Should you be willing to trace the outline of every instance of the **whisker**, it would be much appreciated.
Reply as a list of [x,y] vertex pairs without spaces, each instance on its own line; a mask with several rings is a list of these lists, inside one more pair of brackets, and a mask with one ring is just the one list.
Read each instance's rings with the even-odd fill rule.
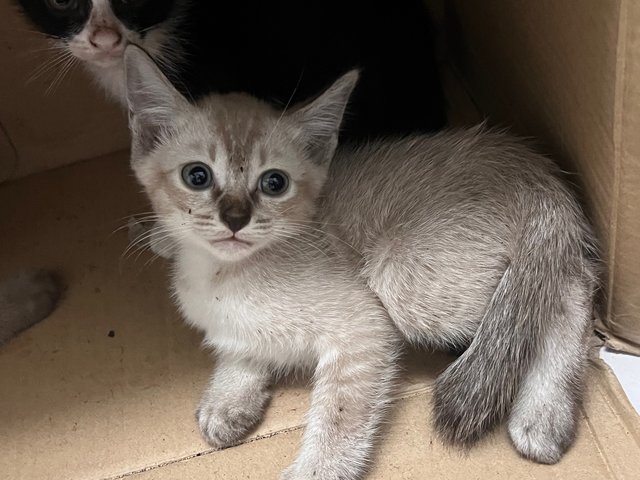
[[294,97],[299,87],[304,74],[304,68],[303,68],[298,79],[296,84],[290,96],[273,128],[267,138],[265,143],[268,144],[273,135],[277,129],[282,119],[286,113],[288,108]]
[[323,230],[310,226],[311,225],[298,224],[294,222],[288,222],[292,225],[309,230],[323,234],[331,237],[339,241],[350,248],[359,255],[362,255],[362,253],[352,245],[343,239],[325,230]]

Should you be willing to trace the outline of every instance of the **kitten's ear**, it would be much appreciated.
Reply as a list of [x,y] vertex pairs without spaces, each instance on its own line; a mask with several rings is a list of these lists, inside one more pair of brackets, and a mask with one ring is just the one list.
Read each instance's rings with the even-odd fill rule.
[[124,56],[125,70],[126,96],[130,114],[130,124],[135,146],[142,148],[142,153],[146,153],[155,146],[160,136],[170,130],[176,115],[188,107],[188,102],[175,88],[145,51],[135,45],[131,45],[126,48]]
[[329,162],[333,156],[338,143],[339,130],[342,123],[345,110],[352,92],[358,82],[359,76],[359,70],[351,70],[340,78],[330,87],[316,99],[291,113],[290,118],[301,128],[302,136],[301,140],[314,161],[320,163]]

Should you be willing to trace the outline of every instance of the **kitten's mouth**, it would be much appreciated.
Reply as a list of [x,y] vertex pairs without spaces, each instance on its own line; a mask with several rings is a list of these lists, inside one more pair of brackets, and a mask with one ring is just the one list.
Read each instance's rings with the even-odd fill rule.
[[214,244],[220,245],[220,244],[240,246],[250,246],[253,244],[252,243],[245,240],[242,240],[234,235],[229,237],[221,239],[216,240],[212,240],[211,243]]

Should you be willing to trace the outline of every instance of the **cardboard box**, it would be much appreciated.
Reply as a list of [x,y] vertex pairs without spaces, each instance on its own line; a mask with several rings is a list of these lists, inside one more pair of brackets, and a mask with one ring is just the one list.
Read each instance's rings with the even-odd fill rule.
[[601,240],[604,259],[604,307],[602,311],[603,331],[610,347],[640,354],[640,191],[640,3],[631,1],[582,0],[580,4],[550,0],[527,1],[493,0],[487,1],[455,0],[447,3],[446,20],[451,56],[481,110],[493,121],[513,126],[516,132],[541,140],[543,148],[566,168],[579,174],[575,179]]
[[[60,267],[69,285],[64,301],[52,316],[0,349],[0,477],[10,479],[258,479],[275,478],[297,452],[309,388],[296,384],[279,386],[264,422],[241,446],[214,452],[200,439],[193,413],[214,362],[200,346],[201,337],[183,325],[166,292],[166,265],[143,252],[122,256],[127,246],[126,217],[145,209],[146,203],[129,171],[125,119],[121,110],[103,99],[79,68],[47,95],[48,79],[26,80],[49,54],[27,55],[23,53],[47,47],[5,0],[0,5],[0,179],[15,179],[0,186],[0,276],[24,266]],[[576,165],[583,183],[583,195],[603,239],[604,249],[610,259],[606,324],[610,343],[630,350],[638,340],[638,255],[634,255],[640,228],[633,206],[640,180],[634,158],[640,145],[633,134],[639,120],[637,48],[640,14],[633,2],[584,0],[579,10],[567,2],[455,1],[443,22],[456,40],[450,56],[456,69],[444,68],[454,123],[476,122],[473,101],[496,122],[513,123],[518,132],[536,136],[569,168]],[[537,465],[518,457],[502,427],[468,454],[443,447],[430,426],[430,388],[435,377],[451,359],[444,354],[410,353],[397,403],[382,436],[370,479],[478,478],[579,479],[636,479],[640,470],[640,422],[614,377],[602,363],[594,359],[576,443],[557,466]]]

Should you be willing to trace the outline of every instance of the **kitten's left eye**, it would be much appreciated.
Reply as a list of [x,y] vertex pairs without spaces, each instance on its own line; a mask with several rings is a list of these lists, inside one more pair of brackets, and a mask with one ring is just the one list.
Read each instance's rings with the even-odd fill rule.
[[213,175],[209,166],[201,162],[188,163],[183,167],[181,172],[182,178],[186,186],[194,190],[203,190],[209,188],[213,182]]
[[269,170],[262,175],[259,181],[259,187],[262,192],[268,195],[275,196],[285,193],[289,185],[289,180],[287,175],[283,172],[279,170]]

